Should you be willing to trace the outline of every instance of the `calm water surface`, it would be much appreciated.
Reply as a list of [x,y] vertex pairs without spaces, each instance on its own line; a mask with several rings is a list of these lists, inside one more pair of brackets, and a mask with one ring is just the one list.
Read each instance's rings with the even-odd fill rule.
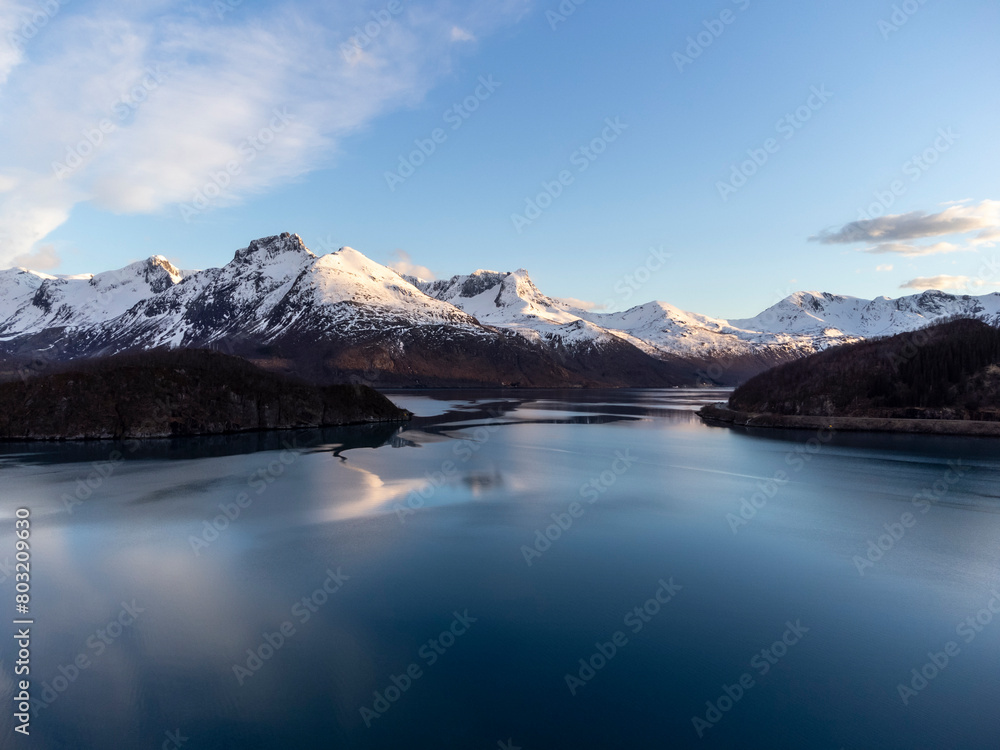
[[[115,445],[5,446],[0,457],[0,695],[0,746],[39,748],[678,748],[1000,748],[1000,614],[1000,476],[1000,440],[733,430],[703,425],[693,411],[719,391],[647,390],[541,392],[406,392],[391,396],[418,416],[407,428],[382,427]],[[35,704],[29,739],[14,734],[14,516],[20,506],[32,510],[31,691]]]

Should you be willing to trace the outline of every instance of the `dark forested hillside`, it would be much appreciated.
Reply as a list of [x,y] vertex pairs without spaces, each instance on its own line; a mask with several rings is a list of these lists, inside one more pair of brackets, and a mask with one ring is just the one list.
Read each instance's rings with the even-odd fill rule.
[[0,439],[49,439],[151,437],[191,435],[404,420],[411,416],[374,390],[364,385],[315,386],[263,370],[243,359],[201,350],[159,350],[64,365],[62,370],[0,385]]
[[729,407],[737,411],[786,415],[1000,420],[1000,329],[974,319],[958,319],[892,337],[837,347],[774,368],[754,377],[732,394]]

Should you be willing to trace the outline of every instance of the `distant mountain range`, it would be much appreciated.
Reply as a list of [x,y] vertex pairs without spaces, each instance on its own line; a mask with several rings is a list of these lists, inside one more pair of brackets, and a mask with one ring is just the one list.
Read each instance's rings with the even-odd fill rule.
[[768,367],[836,344],[901,333],[956,314],[975,314],[1000,325],[1000,294],[959,296],[933,291],[893,300],[885,297],[872,300],[814,292],[796,292],[754,318],[729,321],[686,312],[664,302],[650,302],[622,312],[597,313],[542,294],[523,269],[511,272],[479,271],[433,282],[404,276],[348,247],[320,257],[309,251],[297,235],[286,234],[254,240],[222,268],[182,272],[160,256],[96,275],[54,276],[25,269],[0,270],[0,368],[7,373],[40,371],[53,362],[159,347],[212,348],[247,358],[273,370],[291,372],[319,382],[363,382],[378,386],[493,385],[516,386],[667,386],[703,383],[735,384]]

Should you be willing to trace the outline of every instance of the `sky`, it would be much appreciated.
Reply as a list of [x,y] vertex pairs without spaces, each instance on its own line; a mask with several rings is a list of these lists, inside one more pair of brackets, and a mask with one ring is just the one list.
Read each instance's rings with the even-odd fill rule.
[[293,231],[318,255],[346,245],[402,271],[440,278],[477,269],[527,270],[542,292],[613,311],[658,298],[687,310],[727,318],[752,316],[798,289],[890,298],[934,288],[973,295],[1000,291],[1000,138],[1000,46],[1000,7],[995,0],[813,3],[718,0],[702,3],[582,0],[383,0],[359,2],[0,0],[0,267],[23,266],[55,274],[102,272],[157,253],[190,270],[223,265],[254,238]]

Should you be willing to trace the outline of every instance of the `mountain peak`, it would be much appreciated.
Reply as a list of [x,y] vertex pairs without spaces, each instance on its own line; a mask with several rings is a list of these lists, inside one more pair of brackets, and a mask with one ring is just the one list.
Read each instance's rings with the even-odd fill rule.
[[373,262],[369,258],[359,251],[349,246],[342,246],[332,254],[339,256],[344,260],[361,260],[369,262]]
[[236,251],[234,261],[246,261],[252,257],[271,259],[284,255],[296,255],[314,257],[316,256],[307,248],[299,235],[286,232],[279,235],[261,238],[251,241],[247,247]]
[[148,258],[145,263],[147,274],[154,273],[164,272],[173,279],[175,283],[183,278],[183,272],[175,266],[163,255],[155,255]]

